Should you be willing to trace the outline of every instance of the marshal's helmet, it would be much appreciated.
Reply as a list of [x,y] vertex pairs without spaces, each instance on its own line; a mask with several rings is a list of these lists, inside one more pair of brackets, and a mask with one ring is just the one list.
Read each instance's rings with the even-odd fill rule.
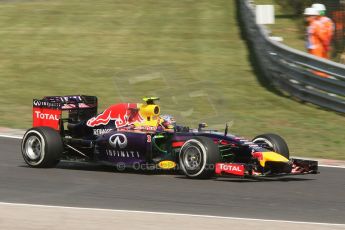
[[326,8],[324,4],[315,3],[314,5],[313,3],[311,7],[319,12],[320,15],[324,16],[326,12]]
[[309,16],[317,16],[319,15],[319,11],[313,8],[309,7],[310,8],[306,8],[304,11],[304,16],[308,17]]

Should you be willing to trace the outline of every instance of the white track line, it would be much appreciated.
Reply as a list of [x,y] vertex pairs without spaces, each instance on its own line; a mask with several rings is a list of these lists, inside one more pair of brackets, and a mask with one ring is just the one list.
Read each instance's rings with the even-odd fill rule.
[[221,219],[236,220],[249,221],[272,222],[281,223],[302,224],[317,225],[330,226],[334,226],[345,227],[345,224],[328,223],[314,222],[295,221],[281,220],[265,219],[247,218],[233,217],[221,216],[207,215],[191,214],[179,213],[159,212],[149,211],[127,210],[112,209],[94,208],[75,207],[67,206],[60,206],[48,205],[34,204],[20,203],[16,203],[0,202],[0,205],[17,206],[31,207],[44,208],[54,208],[61,209],[80,210],[95,211],[118,212],[144,214],[161,215],[180,216],[193,217],[208,218]]
[[22,139],[22,136],[8,135],[4,134],[0,134],[0,137],[6,138],[17,139]]
[[321,164],[317,166],[321,167],[334,168],[338,168],[345,169],[345,166],[341,166],[331,165],[327,165]]
[[[345,165],[338,166],[334,165],[319,164],[318,166],[321,167],[334,168],[338,168],[345,169]],[[18,139],[22,139],[22,136],[10,135],[4,134],[0,134],[0,137],[7,138]]]

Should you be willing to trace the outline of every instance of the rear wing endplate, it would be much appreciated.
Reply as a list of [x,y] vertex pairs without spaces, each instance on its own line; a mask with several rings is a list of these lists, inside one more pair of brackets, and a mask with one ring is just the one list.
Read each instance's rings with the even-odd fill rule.
[[42,99],[33,99],[33,127],[42,126],[47,126],[59,130],[60,128],[60,120],[62,116],[62,111],[69,111],[69,119],[71,116],[76,117],[73,119],[78,119],[87,111],[90,116],[97,113],[97,97],[93,96],[77,95],[73,95],[71,96],[47,96]]

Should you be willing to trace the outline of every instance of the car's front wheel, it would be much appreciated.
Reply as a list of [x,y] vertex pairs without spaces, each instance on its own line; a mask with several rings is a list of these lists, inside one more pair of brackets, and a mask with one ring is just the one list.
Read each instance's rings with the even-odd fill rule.
[[253,139],[253,141],[256,145],[257,144],[262,147],[273,151],[280,154],[286,158],[289,159],[289,149],[287,144],[284,139],[280,136],[276,134],[262,134],[257,136]]
[[24,161],[31,167],[44,168],[52,167],[56,166],[60,159],[60,157],[63,151],[63,143],[61,137],[57,131],[49,127],[45,127],[37,127],[29,129],[25,134],[22,140],[21,148]]
[[215,168],[215,164],[220,161],[220,156],[218,147],[210,138],[204,137],[195,137],[195,138],[187,140],[183,145],[180,150],[179,157],[179,164],[183,172],[187,177],[194,178],[209,178],[214,176]]

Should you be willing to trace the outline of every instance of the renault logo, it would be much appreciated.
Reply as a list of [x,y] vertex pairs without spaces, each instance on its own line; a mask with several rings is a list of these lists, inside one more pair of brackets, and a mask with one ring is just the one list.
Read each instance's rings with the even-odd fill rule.
[[117,148],[119,147],[121,149],[125,148],[127,145],[127,138],[124,134],[118,133],[113,135],[109,138],[109,143],[113,148]]

